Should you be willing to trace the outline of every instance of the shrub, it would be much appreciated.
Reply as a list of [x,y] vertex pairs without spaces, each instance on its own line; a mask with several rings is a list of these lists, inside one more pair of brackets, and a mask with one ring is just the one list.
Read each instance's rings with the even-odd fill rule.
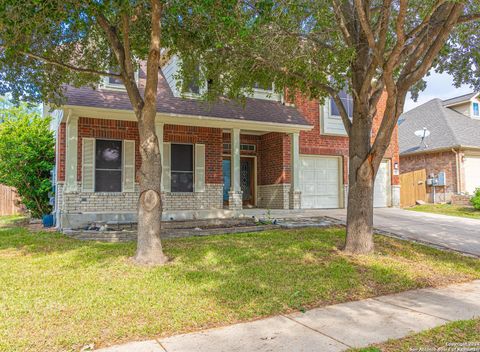
[[480,188],[476,188],[475,193],[474,191],[474,195],[471,199],[471,202],[474,208],[478,210],[480,210]]
[[53,132],[49,130],[50,119],[42,117],[37,111],[28,109],[24,104],[18,107],[5,107],[0,112],[0,183],[16,188],[23,203],[33,216],[38,217],[51,211],[48,194],[51,190],[50,173],[54,166],[54,143]]

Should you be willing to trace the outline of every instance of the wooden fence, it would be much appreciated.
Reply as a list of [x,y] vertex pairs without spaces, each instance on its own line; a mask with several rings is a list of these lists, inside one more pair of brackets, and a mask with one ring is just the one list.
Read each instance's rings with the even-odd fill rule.
[[400,175],[400,183],[401,187],[400,196],[400,201],[401,207],[406,207],[415,205],[417,200],[427,202],[426,187],[426,169],[422,169]]
[[23,213],[23,208],[20,203],[18,195],[15,189],[4,185],[0,184],[0,216],[9,215],[17,215]]

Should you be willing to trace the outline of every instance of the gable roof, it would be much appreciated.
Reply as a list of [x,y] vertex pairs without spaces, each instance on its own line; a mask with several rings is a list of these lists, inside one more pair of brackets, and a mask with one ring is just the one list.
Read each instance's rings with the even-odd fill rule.
[[456,97],[445,100],[443,100],[443,105],[446,106],[450,106],[468,102],[474,97],[479,94],[477,93],[474,92],[466,94]]
[[[445,106],[445,102],[439,99],[433,99],[401,115],[399,121],[399,144],[400,154],[420,153],[427,151],[457,147],[465,147],[480,148],[480,119],[473,119]],[[430,136],[425,139],[426,147],[421,143],[421,139],[415,135],[415,131],[423,129],[425,126],[430,132]]]
[[[291,125],[311,126],[295,107],[288,106],[276,101],[248,98],[243,103],[223,98],[216,102],[210,103],[199,100],[175,97],[163,74],[159,75],[157,106],[157,113],[197,116],[202,116],[238,120],[273,123]],[[76,88],[69,86],[65,88],[66,105],[123,110],[133,110],[126,91],[101,89],[94,89],[87,87]],[[140,81],[144,80],[145,74],[140,71]]]

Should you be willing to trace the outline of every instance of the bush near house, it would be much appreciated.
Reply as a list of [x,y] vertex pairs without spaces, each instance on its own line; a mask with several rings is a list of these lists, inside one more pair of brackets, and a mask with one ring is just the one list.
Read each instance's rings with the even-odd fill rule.
[[474,208],[478,210],[480,210],[480,188],[477,188],[475,191],[474,195],[471,199],[471,202]]
[[50,173],[54,166],[54,143],[53,132],[49,130],[50,118],[44,118],[37,112],[24,105],[16,107],[6,107],[0,111],[0,158],[0,183],[16,188],[22,202],[31,213],[33,217],[39,217],[43,214],[49,213],[51,209],[48,194],[51,190]]

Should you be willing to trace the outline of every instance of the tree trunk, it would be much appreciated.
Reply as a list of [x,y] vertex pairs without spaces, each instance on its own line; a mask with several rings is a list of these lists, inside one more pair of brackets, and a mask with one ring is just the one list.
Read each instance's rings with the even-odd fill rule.
[[353,122],[349,139],[349,186],[347,212],[347,234],[345,248],[346,252],[354,254],[367,254],[372,252],[374,248],[373,239],[373,213],[374,181],[376,172],[370,153],[371,147],[370,138],[373,118],[370,115],[370,110],[368,105],[359,101],[354,104],[354,111]]
[[142,163],[140,171],[140,195],[138,203],[138,209],[137,250],[134,259],[138,264],[155,265],[167,263],[168,258],[164,255],[160,238],[161,228],[162,209],[161,194],[161,158],[158,141],[155,131],[155,109],[144,108],[138,123],[140,142],[140,150]]

